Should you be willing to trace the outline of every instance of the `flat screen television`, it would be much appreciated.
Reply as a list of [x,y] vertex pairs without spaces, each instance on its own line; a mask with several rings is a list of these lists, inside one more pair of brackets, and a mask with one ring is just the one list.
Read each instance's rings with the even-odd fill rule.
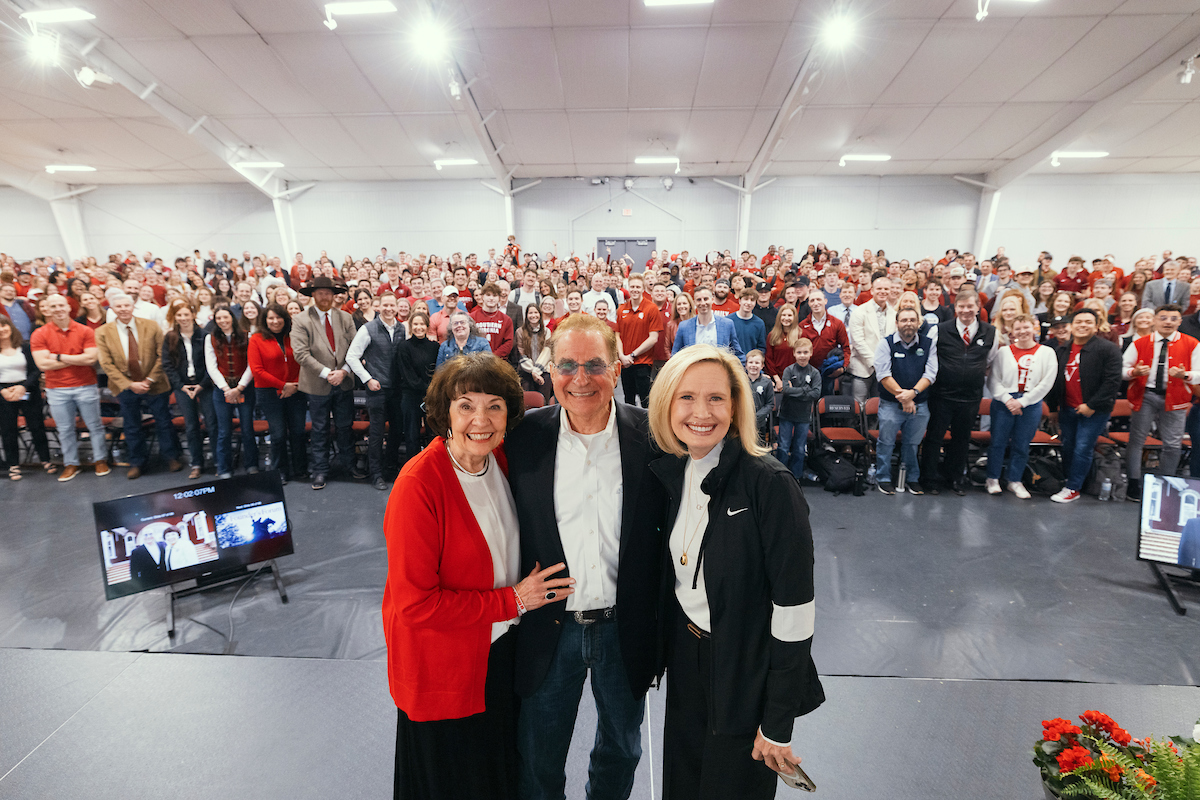
[[1200,479],[1159,475],[1147,472],[1143,479],[1138,545],[1138,560],[1176,566],[1191,570],[1200,570]]
[[280,475],[277,470],[137,495],[93,504],[106,598],[110,600],[182,581],[224,573],[293,553],[293,542]]

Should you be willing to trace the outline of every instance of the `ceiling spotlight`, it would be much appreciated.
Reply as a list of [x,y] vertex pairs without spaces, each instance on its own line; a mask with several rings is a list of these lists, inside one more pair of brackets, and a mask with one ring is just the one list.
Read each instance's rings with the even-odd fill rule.
[[45,24],[61,22],[82,21],[96,19],[94,15],[82,9],[74,7],[70,8],[48,9],[27,11],[20,14],[20,18],[35,24]]
[[106,88],[114,83],[114,79],[110,76],[104,73],[95,70],[88,66],[84,66],[74,72],[76,78],[78,83],[85,88],[94,88],[101,89]]
[[678,157],[666,156],[641,156],[635,158],[634,163],[640,165],[668,165],[673,164],[675,167],[675,173],[678,174],[680,170],[680,161]]
[[856,27],[854,21],[845,15],[838,15],[827,20],[824,25],[822,35],[825,44],[832,47],[843,47],[849,39],[853,37]]
[[39,33],[32,36],[29,41],[29,51],[32,58],[36,62],[53,66],[57,65],[59,56],[59,37],[57,33]]
[[89,172],[96,171],[95,167],[80,165],[47,165],[44,170],[50,174],[54,174],[58,172]]
[[452,77],[448,85],[449,91],[453,99],[457,100],[461,99],[462,93],[462,86]]
[[874,162],[885,162],[891,160],[891,156],[886,154],[844,154],[839,161],[839,166],[845,167],[847,161]]
[[1180,63],[1184,66],[1184,70],[1178,75],[1179,84],[1190,84],[1192,77],[1196,72],[1194,64],[1195,60],[1195,56],[1193,56]]
[[411,31],[411,39],[413,47],[425,60],[433,62],[439,61],[447,56],[450,50],[450,37],[447,27],[439,20],[432,16],[426,16],[415,24]]
[[449,158],[445,159],[438,159],[434,160],[434,165],[436,169],[440,171],[445,166],[465,166],[476,165],[479,163],[476,159],[470,158]]
[[666,177],[662,179],[662,183],[666,191],[670,191],[672,189],[674,182],[672,177]]
[[1107,157],[1109,153],[1105,151],[1057,151],[1052,154],[1051,165],[1055,167],[1060,166],[1060,159],[1094,159]]
[[235,164],[236,167],[242,169],[279,169],[285,166],[282,162],[274,161],[242,161]]
[[624,190],[631,190],[634,185],[634,180],[630,178],[626,178],[623,182]]

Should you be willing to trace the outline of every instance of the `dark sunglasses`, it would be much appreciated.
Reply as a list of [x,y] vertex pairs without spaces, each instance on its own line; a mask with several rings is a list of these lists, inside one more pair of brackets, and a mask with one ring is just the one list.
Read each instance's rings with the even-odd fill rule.
[[587,375],[594,376],[603,376],[607,371],[611,364],[603,359],[597,358],[581,364],[572,360],[564,360],[553,365],[561,375],[568,378],[573,377],[581,366]]

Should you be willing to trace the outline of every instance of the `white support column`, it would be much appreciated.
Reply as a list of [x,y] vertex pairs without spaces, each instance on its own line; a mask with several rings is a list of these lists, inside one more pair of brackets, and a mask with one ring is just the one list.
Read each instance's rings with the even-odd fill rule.
[[506,236],[510,236],[515,235],[515,218],[514,199],[511,191],[506,191],[503,195],[505,212]]
[[78,195],[63,199],[51,199],[49,204],[65,249],[68,262],[78,259],[85,259],[90,253],[82,218],[81,204]]
[[295,231],[294,218],[291,212],[291,202],[289,198],[274,197],[272,201],[283,248],[283,260],[287,261],[299,250]]
[[744,191],[739,193],[738,197],[739,205],[738,210],[737,241],[737,254],[748,250],[748,240],[750,224],[752,193]]
[[974,238],[973,245],[977,260],[982,260],[986,258],[1001,196],[1000,190],[984,188],[981,193]]

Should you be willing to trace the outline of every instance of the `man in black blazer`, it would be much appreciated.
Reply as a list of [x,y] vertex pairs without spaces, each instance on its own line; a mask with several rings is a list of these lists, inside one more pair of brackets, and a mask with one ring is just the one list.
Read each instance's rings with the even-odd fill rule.
[[566,573],[577,580],[574,593],[565,603],[551,604],[525,614],[518,628],[516,688],[522,699],[518,734],[520,796],[526,800],[561,799],[565,793],[565,763],[585,679],[589,674],[601,732],[592,751],[587,792],[590,800],[626,800],[640,756],[644,695],[661,666],[657,649],[658,593],[663,557],[663,498],[646,466],[660,454],[651,445],[646,411],[613,400],[620,369],[615,336],[605,322],[581,313],[562,322],[552,341],[552,381],[559,404],[531,411],[506,441],[511,486],[520,522],[522,569],[566,563]]
[[1181,535],[1177,556],[1177,565],[1194,570],[1200,569],[1200,518],[1192,518],[1185,524]]
[[1096,441],[1105,429],[1115,403],[1122,377],[1122,353],[1116,344],[1096,336],[1099,320],[1092,309],[1080,309],[1071,316],[1072,339],[1057,348],[1059,370],[1055,385],[1047,399],[1052,410],[1057,410],[1066,480],[1064,488],[1050,498],[1057,503],[1068,503],[1078,499],[1091,466]]
[[151,533],[143,531],[139,536],[139,544],[132,552],[129,559],[130,571],[130,580],[136,582],[141,589],[152,588],[161,584],[166,574],[165,559],[166,548],[163,543],[155,539]]

